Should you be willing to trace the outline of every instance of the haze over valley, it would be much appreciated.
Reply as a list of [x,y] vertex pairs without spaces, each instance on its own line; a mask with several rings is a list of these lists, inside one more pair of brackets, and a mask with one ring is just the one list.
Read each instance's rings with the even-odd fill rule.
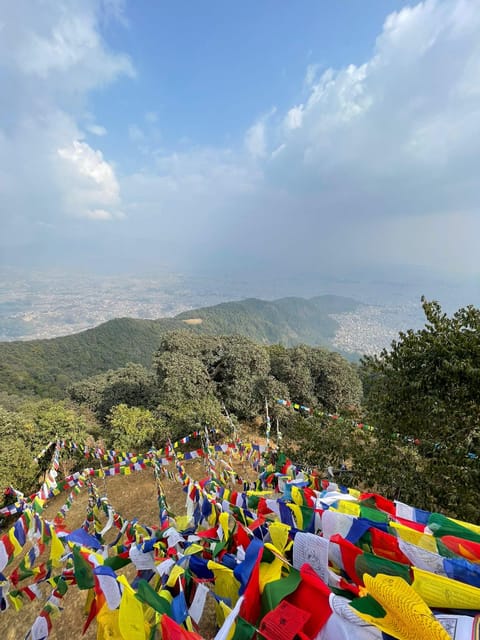
[[375,353],[388,346],[399,331],[420,326],[424,320],[420,302],[420,295],[438,299],[449,312],[477,297],[478,289],[473,285],[432,281],[419,274],[417,283],[409,282],[407,274],[392,274],[392,280],[382,281],[355,280],[344,278],[312,278],[308,273],[302,277],[280,280],[260,278],[256,282],[225,277],[197,276],[171,272],[165,269],[148,274],[102,275],[80,271],[55,269],[37,271],[7,267],[0,268],[0,341],[43,339],[72,334],[98,325],[114,318],[125,317],[149,319],[172,317],[184,311],[252,297],[269,300],[291,296],[310,297],[328,293],[352,298],[361,303],[355,309],[332,314],[332,318],[339,324],[330,346],[344,353]]

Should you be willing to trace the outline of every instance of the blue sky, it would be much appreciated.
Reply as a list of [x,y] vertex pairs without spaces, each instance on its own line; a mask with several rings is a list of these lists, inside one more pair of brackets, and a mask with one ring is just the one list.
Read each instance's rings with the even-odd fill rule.
[[319,73],[329,67],[343,67],[353,61],[363,61],[369,57],[388,11],[401,6],[399,2],[321,2],[309,0],[301,3],[271,1],[225,2],[217,0],[210,2],[132,2],[124,6],[127,25],[111,22],[105,30],[105,38],[112,48],[127,51],[135,65],[137,74],[134,80],[125,79],[92,95],[92,107],[99,121],[108,122],[112,135],[105,140],[105,147],[114,153],[129,155],[125,135],[130,125],[145,127],[145,116],[155,114],[163,146],[172,150],[188,142],[195,145],[239,145],[252,120],[275,107],[281,112],[306,96],[304,81],[308,68]]
[[17,0],[0,8],[0,259],[3,264],[77,267],[112,271],[153,269],[158,266],[195,273],[233,273],[246,278],[370,274],[399,270],[469,278],[480,274],[480,212],[477,168],[480,162],[480,0],[426,0],[409,4],[391,1],[282,2],[270,0],[179,2],[124,0]]

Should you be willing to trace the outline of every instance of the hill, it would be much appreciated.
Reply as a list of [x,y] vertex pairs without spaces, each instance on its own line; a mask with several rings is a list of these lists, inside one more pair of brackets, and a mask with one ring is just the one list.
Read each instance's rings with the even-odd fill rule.
[[290,346],[301,343],[313,345],[330,346],[338,325],[330,315],[355,310],[361,303],[349,298],[327,295],[308,299],[290,297],[272,301],[254,299],[225,303],[181,313],[175,317],[152,320],[121,318],[109,321],[97,327],[73,335],[50,339],[16,342],[0,343],[0,390],[8,393],[35,394],[52,397],[62,397],[66,388],[70,383],[92,375],[123,366],[130,361],[150,367],[152,356],[163,333],[175,329],[186,328],[199,333],[222,335],[241,334],[261,343],[280,343]]

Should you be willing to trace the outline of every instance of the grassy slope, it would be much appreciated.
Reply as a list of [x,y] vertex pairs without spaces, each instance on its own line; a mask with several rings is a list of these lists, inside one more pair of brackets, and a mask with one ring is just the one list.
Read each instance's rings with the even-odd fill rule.
[[[116,319],[77,334],[46,340],[0,343],[0,391],[15,393],[33,393],[53,397],[61,397],[67,385],[73,381],[133,362],[148,366],[162,336],[166,331],[181,328],[203,333],[222,335],[241,334],[263,343],[281,343],[291,345],[303,342],[313,345],[329,345],[335,333],[337,324],[328,314],[352,310],[360,304],[352,299],[333,296],[322,296],[308,300],[297,298],[285,298],[271,302],[254,299],[227,303],[182,313],[174,318],[159,319],[154,321],[125,318]],[[183,321],[190,318],[202,318],[202,324],[188,325]]]

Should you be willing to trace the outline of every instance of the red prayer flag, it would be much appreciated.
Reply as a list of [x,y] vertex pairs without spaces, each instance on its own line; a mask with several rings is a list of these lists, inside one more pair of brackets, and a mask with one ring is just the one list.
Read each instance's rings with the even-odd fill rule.
[[303,610],[308,609],[310,616],[304,625],[303,631],[307,637],[314,638],[326,623],[332,612],[329,602],[329,598],[331,591],[309,564],[304,564],[300,570],[300,575],[302,579],[296,590],[286,598],[288,602]]
[[282,601],[277,607],[265,615],[260,626],[260,633],[268,640],[293,640],[302,630],[305,624],[311,616],[310,613],[293,605],[286,601]]
[[168,616],[164,614],[161,619],[161,634],[162,640],[203,640],[202,636],[194,632],[188,631],[178,624]]

